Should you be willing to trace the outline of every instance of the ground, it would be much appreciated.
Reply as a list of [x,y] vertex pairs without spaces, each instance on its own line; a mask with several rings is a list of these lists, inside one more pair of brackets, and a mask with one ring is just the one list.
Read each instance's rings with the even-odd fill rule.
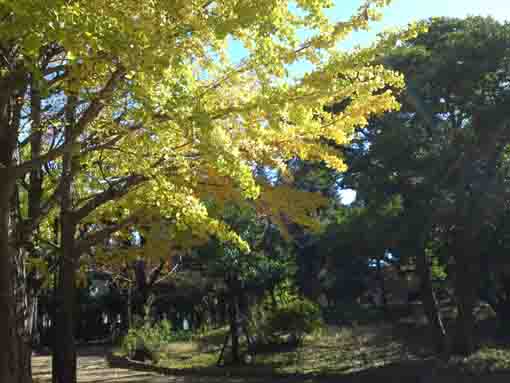
[[[469,358],[458,358],[445,363],[432,356],[427,345],[427,334],[424,328],[402,324],[383,322],[376,325],[358,325],[347,327],[328,327],[322,334],[308,338],[303,348],[299,350],[280,350],[256,356],[255,364],[238,370],[220,369],[213,366],[217,356],[217,348],[222,339],[221,330],[193,342],[177,342],[168,346],[165,357],[159,365],[174,368],[176,373],[164,376],[149,372],[130,369],[111,368],[105,361],[106,349],[97,347],[81,349],[79,360],[79,382],[84,383],[164,383],[229,383],[246,382],[261,383],[265,382],[342,383],[377,383],[381,382],[438,383],[464,382],[469,383],[501,383],[510,381],[510,351],[506,345],[487,342],[478,352]],[[34,356],[34,378],[42,382],[50,381],[50,360],[48,356]]]

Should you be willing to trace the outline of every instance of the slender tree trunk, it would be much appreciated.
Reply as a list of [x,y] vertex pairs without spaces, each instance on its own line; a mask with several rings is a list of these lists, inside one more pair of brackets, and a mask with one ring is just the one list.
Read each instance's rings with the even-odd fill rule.
[[230,274],[226,281],[228,287],[230,300],[228,309],[229,319],[230,332],[231,344],[232,345],[231,350],[231,365],[240,365],[242,361],[241,362],[239,339],[240,332],[239,319],[239,305],[240,301],[239,298],[240,284],[236,277]]
[[382,257],[378,255],[376,264],[377,270],[377,278],[379,282],[379,286],[381,290],[381,302],[383,310],[386,311],[387,309],[387,301],[386,286],[384,276],[382,270]]
[[420,292],[425,313],[434,339],[434,343],[437,351],[440,352],[444,351],[446,346],[446,330],[443,322],[434,290],[432,285],[430,271],[430,267],[424,247],[418,250],[416,257],[416,264],[417,270],[420,280]]
[[238,307],[237,296],[234,294],[232,294],[231,303],[229,308],[230,320],[230,330],[231,336],[232,350],[231,348],[232,361],[231,361],[233,365],[240,365],[241,363],[240,351],[239,342],[239,330],[238,311]]

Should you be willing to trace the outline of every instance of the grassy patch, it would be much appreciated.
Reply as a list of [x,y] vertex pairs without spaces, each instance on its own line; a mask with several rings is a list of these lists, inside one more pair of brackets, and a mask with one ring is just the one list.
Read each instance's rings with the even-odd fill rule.
[[[485,343],[476,353],[466,358],[452,358],[447,364],[433,357],[431,350],[431,340],[425,327],[418,320],[411,323],[396,321],[378,321],[369,325],[361,324],[340,327],[331,325],[323,328],[319,333],[305,338],[302,347],[265,347],[257,352],[248,365],[236,368],[232,367],[215,367],[218,357],[227,333],[227,328],[218,329],[195,335],[188,341],[172,341],[161,347],[158,365],[163,367],[207,375],[222,376],[234,375],[259,377],[290,374],[335,376],[346,375],[359,376],[385,374],[393,376],[406,373],[410,376],[414,374],[429,374],[432,370],[430,364],[437,366],[438,376],[448,377],[483,376],[496,372],[510,372],[510,349],[506,345],[494,342],[490,343],[489,339],[502,339],[483,336]],[[242,352],[246,350],[246,345],[241,343]]]
[[191,341],[185,342],[173,342],[166,345],[161,351],[159,365],[165,367],[176,369],[207,368],[215,366],[220,351],[227,333],[227,328],[221,328],[208,331],[202,334],[196,335]]
[[361,326],[357,327],[343,328],[330,327],[324,330],[322,334],[306,338],[303,346],[287,353],[274,353],[257,356],[256,360],[257,364],[272,366],[276,371],[284,373],[315,374],[344,374],[366,368],[382,366],[395,361],[409,358],[401,344],[397,342],[387,333],[385,328],[380,328],[376,331],[372,328]]
[[497,372],[510,371],[510,349],[497,345],[486,345],[479,349],[476,353],[464,358],[451,358],[450,365],[468,373],[478,375]]
[[[302,347],[285,349],[277,348],[257,354],[251,364],[242,368],[247,373],[251,372],[255,375],[267,373],[278,374],[344,374],[368,368],[381,366],[398,361],[415,359],[402,344],[392,337],[390,325],[376,327],[360,326],[345,328],[340,328],[331,326],[326,328],[319,334],[306,337]],[[170,344],[162,351],[160,365],[171,368],[182,369],[214,369],[217,360],[219,351],[224,340],[226,328],[211,334],[207,334],[191,342],[182,342]]]

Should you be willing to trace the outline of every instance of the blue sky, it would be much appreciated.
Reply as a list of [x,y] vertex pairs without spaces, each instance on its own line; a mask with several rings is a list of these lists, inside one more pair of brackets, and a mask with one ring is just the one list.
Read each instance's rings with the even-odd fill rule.
[[[404,26],[410,22],[435,16],[462,17],[473,15],[491,16],[501,21],[510,20],[510,2],[507,0],[393,0],[390,6],[383,11],[384,17],[382,21],[374,24],[371,32],[359,33],[351,37],[347,45],[353,44],[365,44],[373,39],[376,33],[389,27],[400,26]],[[333,19],[342,19],[347,17],[351,14],[358,8],[362,1],[358,0],[335,0],[336,6],[328,12]]]

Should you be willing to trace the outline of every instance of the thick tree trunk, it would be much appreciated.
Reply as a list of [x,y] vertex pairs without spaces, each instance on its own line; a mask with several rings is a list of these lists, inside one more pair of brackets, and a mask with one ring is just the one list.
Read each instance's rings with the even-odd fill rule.
[[0,382],[26,383],[30,381],[24,379],[24,364],[20,362],[20,350],[23,340],[18,330],[20,325],[16,311],[17,305],[15,285],[16,272],[14,258],[15,253],[11,246],[14,229],[16,222],[11,222],[12,197],[15,189],[15,176],[9,172],[14,164],[14,152],[17,145],[18,132],[22,105],[18,98],[24,96],[25,83],[24,78],[24,72],[12,72],[4,77],[0,77],[0,211],[0,339],[2,343],[0,347]]
[[25,265],[27,253],[22,249],[12,250],[15,255],[15,280],[14,285],[16,305],[16,316],[18,340],[18,383],[32,382],[31,358],[32,350],[32,336],[34,312],[34,300],[33,293],[28,282],[28,278]]
[[461,355],[468,355],[474,352],[476,347],[475,338],[475,332],[476,318],[474,313],[474,309],[479,297],[480,277],[480,257],[479,240],[478,235],[480,226],[474,223],[467,227],[460,227],[456,233],[453,250],[455,255],[455,275],[454,279],[457,310],[457,314],[455,332],[452,347],[452,352]]
[[[73,171],[76,164],[72,153],[66,153],[63,158],[62,171],[62,190],[60,224],[61,241],[60,245],[61,251],[60,267],[57,290],[55,325],[55,340],[53,354],[53,383],[76,383],[76,366],[77,368],[74,324],[74,316],[76,297],[76,277],[78,254],[76,254],[76,224],[73,214]],[[69,96],[66,108],[66,124],[65,137],[66,143],[74,142],[74,129],[76,100],[75,96]]]
[[16,333],[15,298],[13,285],[14,269],[12,254],[9,243],[9,222],[10,202],[12,189],[12,185],[0,185],[0,308],[0,338],[2,342],[0,349],[0,382],[17,382],[19,372],[17,362],[17,354],[19,342],[19,338]]
[[19,338],[18,349],[18,372],[17,383],[28,383],[32,382],[32,349],[30,343]]
[[419,249],[416,255],[416,264],[417,270],[420,280],[420,293],[425,313],[434,339],[434,343],[437,351],[440,352],[444,351],[446,346],[446,330],[439,309],[438,304],[432,284],[430,272],[430,266],[424,249]]
[[76,274],[77,266],[76,255],[74,254],[75,230],[74,224],[66,219],[62,219],[62,256],[58,281],[55,324],[55,340],[53,354],[54,362],[53,383],[76,383],[76,351],[74,327],[74,316],[76,297]]

